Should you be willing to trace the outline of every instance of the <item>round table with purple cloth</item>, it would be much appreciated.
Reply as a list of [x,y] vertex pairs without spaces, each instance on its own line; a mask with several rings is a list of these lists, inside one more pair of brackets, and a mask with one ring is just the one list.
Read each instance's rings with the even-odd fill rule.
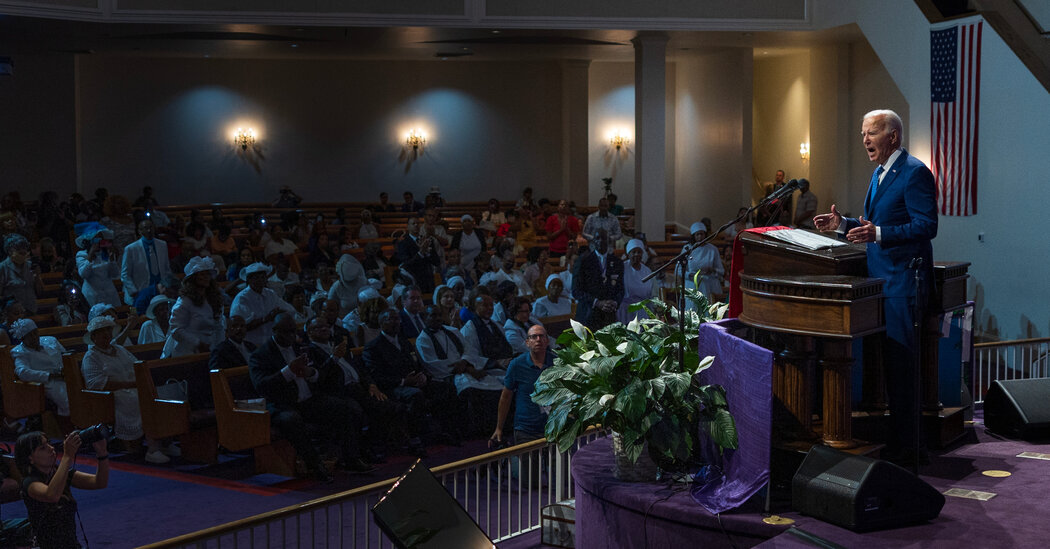
[[596,440],[583,447],[573,456],[572,471],[575,484],[576,511],[575,538],[577,548],[677,548],[707,546],[728,546],[728,535],[737,547],[751,547],[783,532],[786,527],[763,524],[760,503],[754,502],[721,515],[721,527],[718,517],[704,510],[691,496],[689,483],[663,481],[642,483],[618,481],[612,474],[614,462],[611,438]]

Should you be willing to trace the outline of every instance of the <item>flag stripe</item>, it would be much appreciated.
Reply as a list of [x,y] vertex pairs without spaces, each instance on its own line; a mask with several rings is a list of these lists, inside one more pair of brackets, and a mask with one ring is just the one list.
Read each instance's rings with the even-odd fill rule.
[[980,72],[980,47],[983,22],[975,22],[931,31],[931,126],[933,150],[932,165],[942,214],[953,216],[974,215],[977,211],[977,160]]

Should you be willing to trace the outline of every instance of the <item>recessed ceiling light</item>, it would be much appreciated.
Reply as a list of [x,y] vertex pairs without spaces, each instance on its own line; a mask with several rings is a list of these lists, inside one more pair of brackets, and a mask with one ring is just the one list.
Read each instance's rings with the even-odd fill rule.
[[768,51],[764,51],[763,50],[762,55],[768,55],[769,52]]
[[502,32],[499,30],[492,30],[491,33],[494,34],[499,34]]
[[298,44],[291,44],[291,47],[294,48],[298,48]]

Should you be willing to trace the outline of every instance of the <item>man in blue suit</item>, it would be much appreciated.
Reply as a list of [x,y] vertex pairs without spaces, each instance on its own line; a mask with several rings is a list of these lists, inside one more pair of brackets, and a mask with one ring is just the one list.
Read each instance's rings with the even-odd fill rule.
[[[916,300],[924,310],[932,287],[932,239],[936,236],[938,220],[935,183],[932,173],[924,164],[901,148],[903,129],[900,117],[891,110],[875,110],[864,116],[862,127],[862,139],[870,160],[877,165],[871,179],[864,205],[864,215],[857,219],[843,217],[831,205],[831,212],[814,217],[814,225],[822,231],[837,231],[852,243],[867,243],[868,276],[884,279],[883,296],[886,337],[884,361],[891,418],[890,433],[884,456],[894,461],[911,462],[919,458],[915,418],[918,402],[914,382],[919,344],[913,325]],[[922,279],[916,296],[916,269]]]

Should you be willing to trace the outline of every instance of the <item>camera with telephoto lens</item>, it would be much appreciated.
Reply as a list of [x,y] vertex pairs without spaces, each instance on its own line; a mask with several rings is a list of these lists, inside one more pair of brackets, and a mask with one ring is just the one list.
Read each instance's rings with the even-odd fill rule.
[[100,440],[108,440],[112,435],[112,429],[103,423],[99,423],[79,431],[79,435],[81,440],[82,445],[87,446],[91,445]]

